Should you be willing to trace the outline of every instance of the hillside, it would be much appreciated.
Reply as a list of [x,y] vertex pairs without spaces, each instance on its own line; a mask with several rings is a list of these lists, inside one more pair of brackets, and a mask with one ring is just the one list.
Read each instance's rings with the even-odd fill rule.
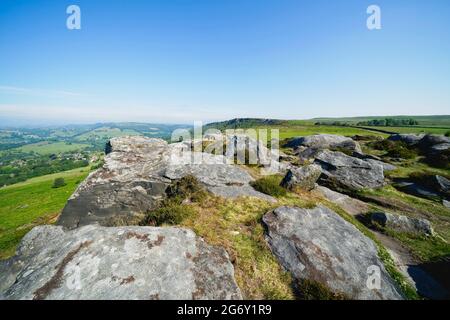
[[[192,151],[184,149],[191,143],[182,142],[170,144],[160,139],[151,139],[141,136],[117,137],[110,140],[105,164],[80,183],[57,217],[60,201],[41,211],[30,207],[31,199],[25,194],[50,195],[49,179],[33,191],[36,180],[0,189],[0,198],[5,208],[2,229],[6,231],[3,257],[11,255],[11,245],[36,224],[57,224],[34,227],[23,239],[15,258],[0,263],[0,292],[8,299],[136,298],[183,299],[382,299],[389,300],[426,298],[439,299],[450,296],[448,277],[450,248],[449,163],[436,162],[436,155],[449,156],[441,146],[450,143],[444,136],[393,136],[388,139],[371,135],[350,138],[338,135],[320,134],[291,139],[285,144],[282,158],[273,157],[264,146],[258,145],[255,164],[246,161],[244,165],[226,163],[224,154],[210,154],[205,140],[201,163],[191,163]],[[73,279],[73,269],[93,276],[78,279],[79,285],[73,287],[54,284],[51,279]],[[368,269],[378,267],[382,287],[374,290],[365,285]],[[71,184],[59,197],[67,199],[77,182]],[[37,272],[27,273],[17,261],[21,261]],[[254,140],[245,137],[245,145],[254,146]],[[21,209],[34,212],[24,219]],[[15,268],[4,268],[12,263]],[[273,164],[279,169],[271,171]]]

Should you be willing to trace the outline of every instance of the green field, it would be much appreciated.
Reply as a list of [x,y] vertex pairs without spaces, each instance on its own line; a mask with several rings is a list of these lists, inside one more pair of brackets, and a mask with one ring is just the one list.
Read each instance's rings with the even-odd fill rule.
[[[385,134],[362,129],[350,127],[328,126],[324,126],[306,125],[302,126],[296,125],[291,126],[280,126],[280,139],[282,140],[288,138],[299,136],[304,136],[318,134],[335,134],[347,136],[360,135],[372,135],[386,137],[389,135]],[[276,128],[277,126],[272,127]]]
[[388,127],[378,126],[375,126],[371,127],[367,127],[368,129],[383,130],[390,132],[401,133],[410,133],[419,134],[423,133],[438,134],[445,134],[450,131],[450,126],[449,128],[441,127],[422,127],[418,126],[398,127]]
[[16,149],[23,152],[35,152],[42,155],[53,154],[68,152],[80,150],[80,151],[89,146],[85,144],[70,143],[60,142],[38,142],[40,143],[29,144]]
[[81,142],[94,139],[95,140],[109,139],[114,137],[125,136],[129,136],[140,135],[140,133],[132,129],[123,129],[115,128],[103,127],[88,132],[75,137],[75,141],[76,140]]
[[[80,181],[84,180],[89,172],[89,168],[83,168],[35,178],[20,183],[5,187],[0,189],[0,259],[6,258],[14,254],[16,247],[20,240],[30,229],[36,225],[55,222],[54,221],[77,186]],[[59,177],[63,177],[67,185],[63,187],[55,189],[51,187],[54,179]]]
[[427,127],[431,126],[442,127],[450,127],[450,115],[444,115],[422,116],[403,116],[380,116],[358,117],[354,117],[332,118],[317,118],[310,120],[316,122],[335,122],[333,121],[341,122],[345,122],[351,124],[355,124],[359,122],[375,120],[380,119],[413,119],[419,122],[420,126]]
[[[214,128],[220,130],[233,129],[237,128],[242,129],[254,129],[259,128],[276,129],[280,129],[280,139],[291,138],[297,136],[304,136],[316,134],[334,134],[347,136],[362,135],[369,135],[380,136],[384,138],[388,137],[389,133],[384,133],[383,131],[395,133],[418,133],[445,134],[450,131],[450,116],[432,116],[428,117],[410,117],[417,118],[425,125],[419,126],[396,127],[378,126],[355,127],[357,122],[362,121],[366,121],[381,118],[379,117],[343,118],[325,118],[306,120],[281,120],[259,119],[237,119],[216,123],[207,124],[204,128],[204,132],[208,129]],[[347,126],[327,124],[333,121],[348,122]],[[320,125],[316,125],[317,122],[322,122]]]

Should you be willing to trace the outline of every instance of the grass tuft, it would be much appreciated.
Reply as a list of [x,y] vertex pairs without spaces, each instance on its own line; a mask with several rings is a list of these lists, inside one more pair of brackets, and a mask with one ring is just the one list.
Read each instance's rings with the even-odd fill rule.
[[276,197],[281,197],[286,196],[287,192],[288,191],[284,188],[280,186],[281,180],[282,182],[283,177],[279,175],[271,175],[273,176],[269,176],[263,177],[255,181],[251,182],[251,186],[258,191]]

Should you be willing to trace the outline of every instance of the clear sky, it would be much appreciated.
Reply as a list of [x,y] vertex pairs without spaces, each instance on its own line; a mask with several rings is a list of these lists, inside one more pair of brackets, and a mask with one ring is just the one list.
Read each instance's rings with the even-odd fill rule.
[[[0,121],[59,122],[64,123],[110,121],[132,121],[186,123],[195,120],[211,121],[240,117],[302,119],[315,117],[416,114],[450,114],[450,0],[308,0],[121,0],[0,0]],[[66,25],[66,9],[71,3],[81,7],[81,30],[67,30]],[[366,26],[367,6],[375,4],[381,8],[382,29],[369,31]]]

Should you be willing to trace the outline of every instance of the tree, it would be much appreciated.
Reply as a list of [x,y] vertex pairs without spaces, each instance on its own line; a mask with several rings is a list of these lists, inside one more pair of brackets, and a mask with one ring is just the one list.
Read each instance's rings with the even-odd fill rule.
[[58,188],[62,187],[66,185],[64,178],[56,178],[53,183],[52,188]]

